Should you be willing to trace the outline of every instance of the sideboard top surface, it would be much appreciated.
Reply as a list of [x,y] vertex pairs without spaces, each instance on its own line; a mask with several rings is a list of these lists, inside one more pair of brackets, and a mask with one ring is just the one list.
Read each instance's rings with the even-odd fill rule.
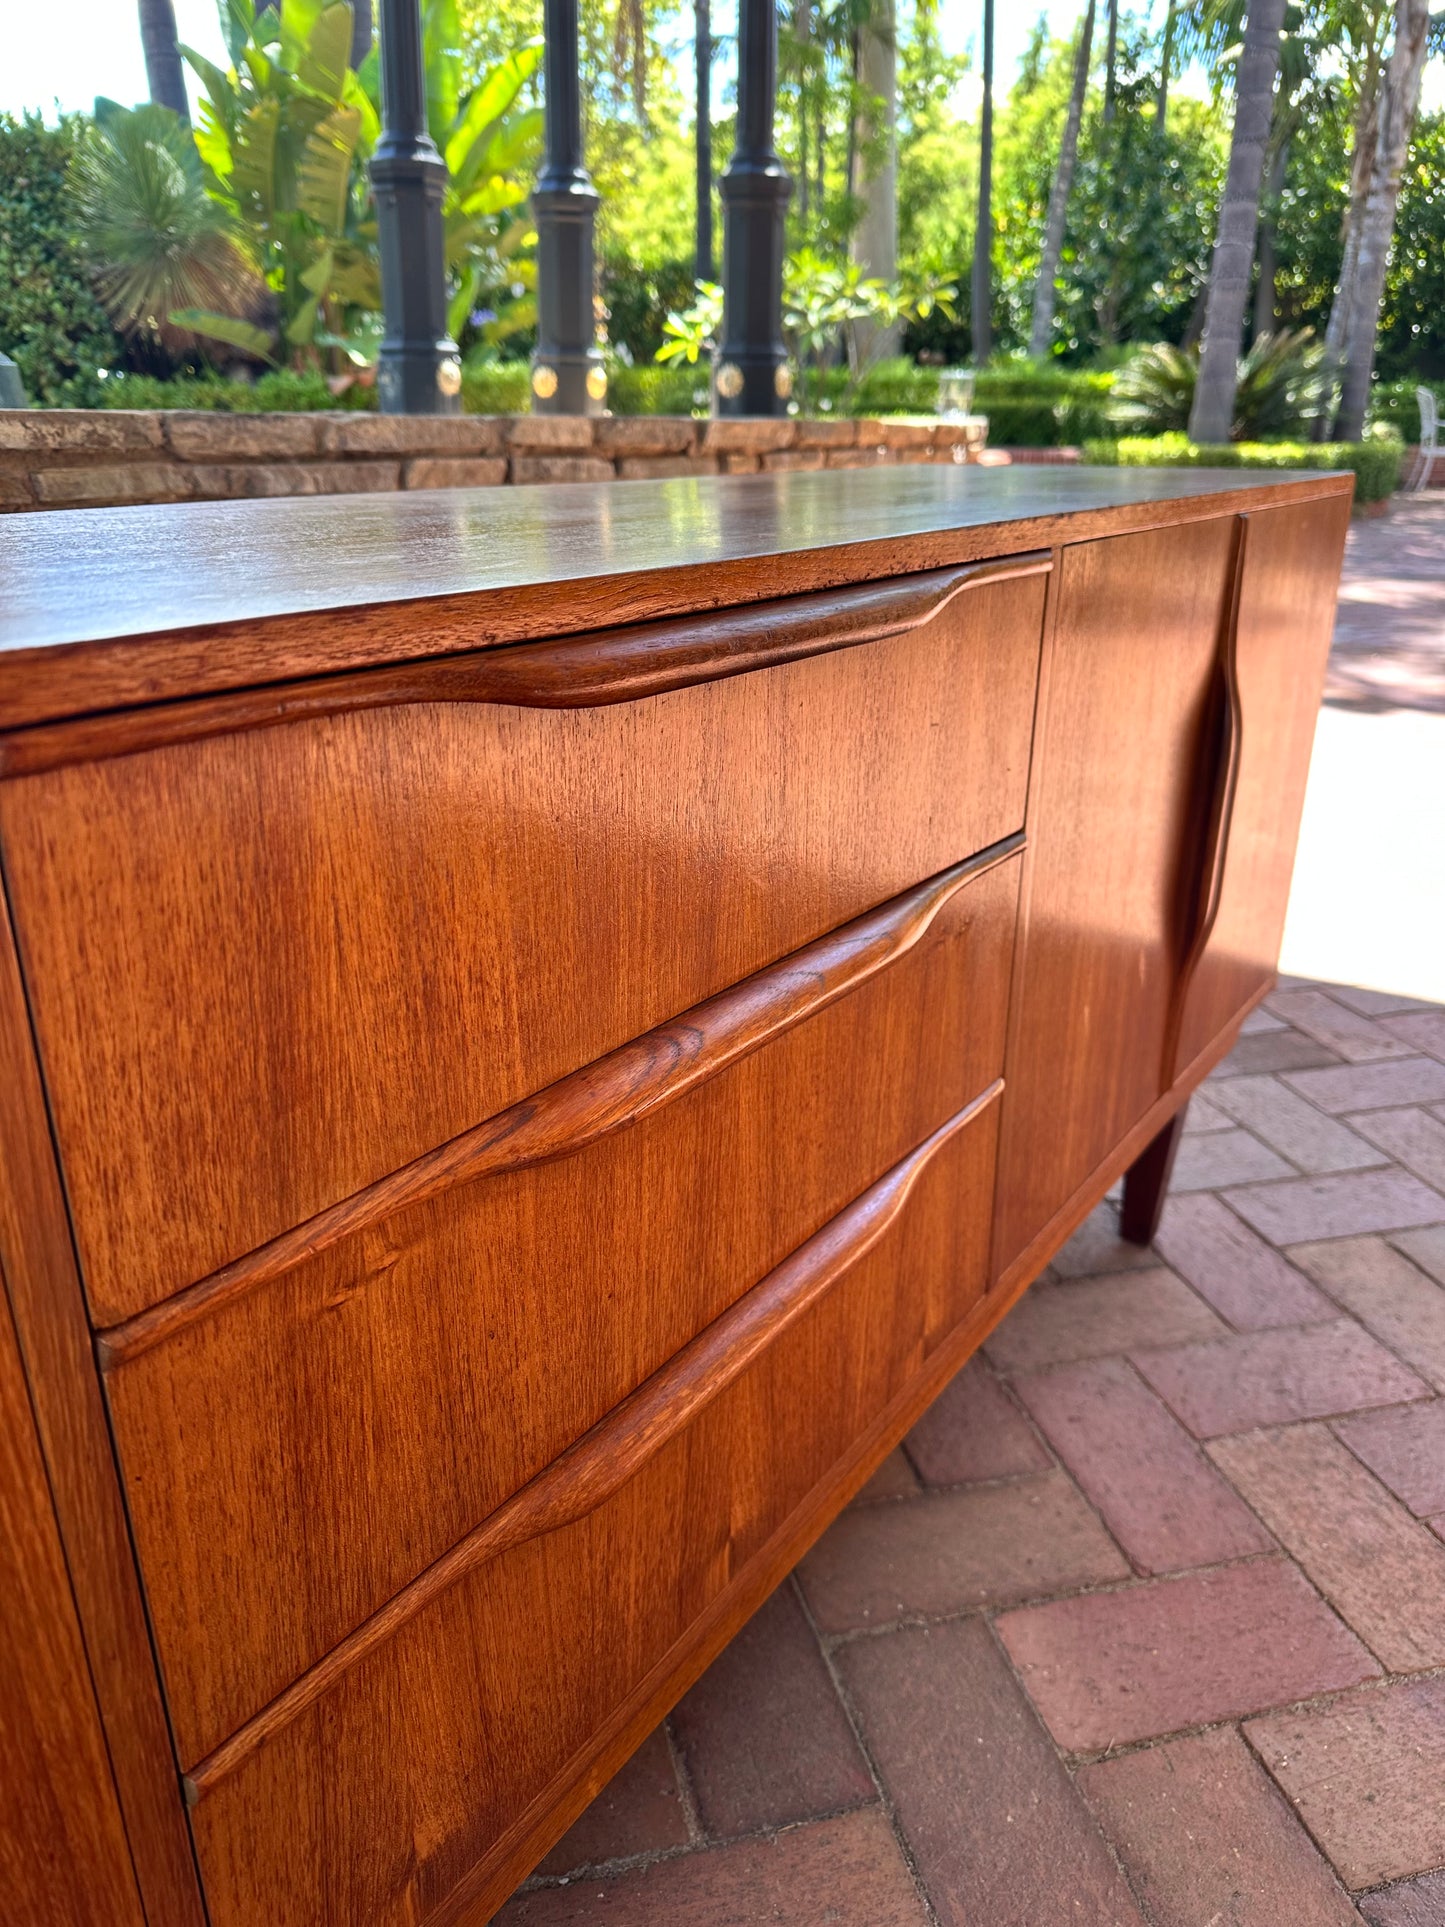
[[1288,500],[1349,492],[1349,476],[1290,470],[1252,481],[1239,471],[936,465],[593,485],[573,484],[36,513],[0,522],[0,727],[670,615],[777,596]]

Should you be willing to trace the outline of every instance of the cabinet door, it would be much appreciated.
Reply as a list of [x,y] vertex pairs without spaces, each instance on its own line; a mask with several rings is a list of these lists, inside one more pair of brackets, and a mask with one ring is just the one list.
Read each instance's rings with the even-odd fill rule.
[[996,1276],[1050,1223],[1160,1095],[1177,987],[1188,944],[1205,834],[1198,801],[1217,758],[1219,665],[1238,531],[1235,517],[1069,546],[1059,573],[1057,616],[1041,704],[1028,822],[1031,855],[1005,1077],[995,1255]]
[[1186,964],[1178,1033],[1172,1052],[1172,1075],[1180,1074],[1273,978],[1281,941],[1318,708],[1333,626],[1336,591],[1350,506],[1348,497],[1341,496],[1244,515],[1237,619],[1226,636],[1221,665],[1225,695],[1219,800],[1204,856],[1197,928]]

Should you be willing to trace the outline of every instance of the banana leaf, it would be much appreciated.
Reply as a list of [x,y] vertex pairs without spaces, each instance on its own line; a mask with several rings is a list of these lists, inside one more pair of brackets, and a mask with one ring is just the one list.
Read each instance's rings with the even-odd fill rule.
[[232,345],[255,357],[270,362],[274,360],[272,335],[268,331],[235,317],[222,315],[199,309],[182,309],[171,312],[168,318],[173,325],[187,329],[193,333]]

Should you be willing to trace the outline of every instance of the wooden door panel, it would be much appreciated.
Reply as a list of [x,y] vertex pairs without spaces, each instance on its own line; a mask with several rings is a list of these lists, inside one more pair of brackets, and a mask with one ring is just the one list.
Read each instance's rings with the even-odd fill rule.
[[1221,518],[1184,527],[1105,539],[1064,549],[1029,812],[1030,848],[1003,1106],[995,1274],[1005,1269],[1156,1100],[1163,1088],[1165,1048],[1181,956],[1181,934],[1196,880],[1199,851],[1198,791],[1201,767],[1210,748],[1214,678],[1236,538],[1233,519]]
[[1173,1072],[1183,1071],[1273,978],[1278,961],[1319,702],[1333,629],[1337,584],[1350,511],[1348,498],[1334,497],[1311,503],[1251,511],[1246,515],[1237,617],[1230,654],[1239,739],[1232,803],[1221,829],[1221,867],[1217,902],[1186,986]]
[[437,1571],[376,1630],[335,1650],[317,1671],[190,1776],[198,1854],[214,1927],[412,1927],[466,1891],[479,1912],[504,1896],[486,1883],[530,1809],[559,1808],[606,1738],[660,1677],[684,1677],[696,1630],[789,1531],[798,1552],[824,1521],[811,1497],[976,1303],[985,1284],[997,1103],[987,1099],[950,1122],[797,1252],[497,1517],[461,1559]]
[[[315,685],[61,727],[24,747],[31,772],[0,785],[0,827],[92,1315],[105,1326],[135,1314],[669,1017],[1022,826],[1047,556],[996,565],[931,602],[906,581],[684,624],[488,655]],[[908,607],[891,630],[854,617],[892,599]]]

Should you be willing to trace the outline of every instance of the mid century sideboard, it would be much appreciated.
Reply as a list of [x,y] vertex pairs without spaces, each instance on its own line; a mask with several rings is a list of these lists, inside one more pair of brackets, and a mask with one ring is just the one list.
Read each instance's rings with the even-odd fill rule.
[[796,1560],[1122,1173],[1127,1234],[1150,1237],[1183,1105],[1273,980],[1351,499],[1345,477],[953,467],[35,515],[0,528],[0,1263],[0,1869],[11,1927],[412,1927],[484,1921]]

